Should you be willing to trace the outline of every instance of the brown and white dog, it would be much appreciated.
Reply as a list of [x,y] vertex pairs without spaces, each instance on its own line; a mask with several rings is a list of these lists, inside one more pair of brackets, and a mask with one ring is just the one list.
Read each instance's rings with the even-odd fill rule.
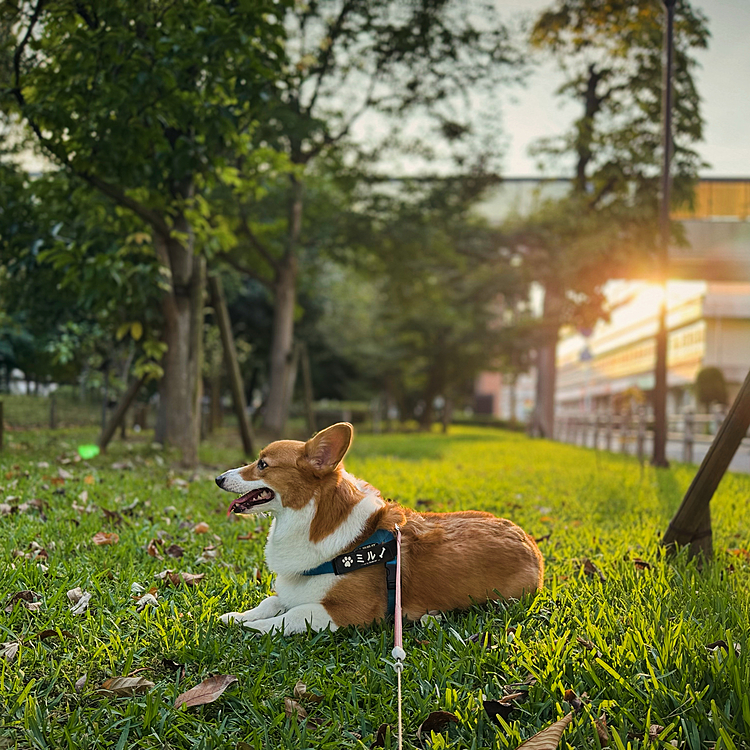
[[320,629],[369,624],[387,615],[387,593],[383,563],[344,574],[304,575],[313,568],[354,549],[379,529],[393,531],[397,523],[402,531],[402,611],[413,620],[430,611],[462,609],[489,599],[516,599],[543,586],[543,558],[533,539],[514,523],[484,512],[420,513],[384,500],[377,489],[347,473],[341,463],[351,443],[354,428],[348,423],[338,423],[320,432],[306,442],[283,440],[268,444],[254,464],[226,472],[215,479],[220,488],[240,495],[229,507],[231,513],[264,512],[274,517],[266,545],[266,561],[276,575],[276,593],[246,612],[224,614],[221,621],[239,623],[259,631],[282,630],[288,634]]

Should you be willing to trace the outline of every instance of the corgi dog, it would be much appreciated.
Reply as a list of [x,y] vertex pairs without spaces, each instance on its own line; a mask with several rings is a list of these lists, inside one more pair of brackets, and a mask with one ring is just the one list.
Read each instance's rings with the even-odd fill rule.
[[376,488],[344,471],[342,461],[352,442],[354,428],[346,422],[329,426],[306,442],[286,440],[275,441],[263,449],[255,463],[220,474],[215,481],[221,489],[240,495],[229,506],[228,513],[267,513],[274,516],[265,551],[267,564],[276,574],[275,593],[247,612],[229,612],[220,617],[224,623],[238,623],[263,633],[276,629],[288,634],[354,625],[364,626],[387,616],[390,589],[395,587],[395,574],[389,586],[385,569],[395,555],[395,542],[388,542],[398,524],[401,534],[402,606],[407,618],[416,619],[431,611],[460,610],[491,599],[516,599],[541,589],[543,582],[543,559],[534,539],[513,523],[484,512],[419,513],[384,499]]

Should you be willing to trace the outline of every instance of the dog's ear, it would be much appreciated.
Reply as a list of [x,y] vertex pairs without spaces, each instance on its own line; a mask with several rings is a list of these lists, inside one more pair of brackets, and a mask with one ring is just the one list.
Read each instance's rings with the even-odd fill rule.
[[304,459],[312,468],[316,475],[322,476],[334,470],[344,457],[351,444],[353,435],[353,428],[351,424],[343,422],[333,425],[319,432],[305,444]]

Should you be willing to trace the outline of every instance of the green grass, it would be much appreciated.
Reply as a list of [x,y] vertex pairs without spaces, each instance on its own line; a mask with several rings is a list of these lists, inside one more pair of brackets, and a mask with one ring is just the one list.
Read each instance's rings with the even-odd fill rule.
[[[203,468],[192,477],[174,468],[174,455],[153,450],[147,441],[113,444],[109,455],[63,466],[74,477],[53,485],[61,456],[74,456],[75,446],[94,437],[84,431],[13,433],[0,460],[0,502],[12,495],[11,505],[39,497],[45,508],[0,517],[2,560],[0,641],[24,640],[15,661],[0,661],[0,748],[234,748],[241,740],[256,748],[369,748],[380,723],[396,724],[395,676],[389,664],[392,625],[282,638],[219,625],[218,614],[256,605],[270,590],[273,581],[262,561],[266,521],[226,519],[227,496],[213,485],[213,475],[242,462],[235,438],[225,431],[203,448]],[[547,564],[546,589],[531,601],[481,607],[404,629],[408,661],[404,676],[405,747],[421,747],[415,731],[432,710],[452,710],[460,720],[432,741],[432,748],[512,748],[569,710],[563,695],[568,688],[588,695],[582,711],[564,737],[561,747],[598,748],[592,722],[605,710],[613,748],[664,748],[747,747],[750,734],[748,558],[726,551],[750,549],[750,476],[726,476],[713,502],[716,560],[701,573],[682,556],[669,563],[662,558],[657,541],[692,477],[695,468],[642,469],[635,460],[483,428],[456,428],[452,435],[358,435],[346,466],[404,504],[433,510],[486,509],[513,519],[537,537],[552,535],[540,545]],[[154,586],[154,574],[168,567],[207,575],[198,587],[159,588],[159,606],[136,613],[130,585]],[[212,674],[235,674],[239,681],[212,705],[176,711],[172,707],[176,696]],[[531,673],[536,679],[525,702],[498,728],[484,714],[481,700],[500,698],[506,685],[522,681]],[[138,671],[156,686],[143,696],[112,698],[95,692],[105,679]],[[283,702],[299,679],[324,699],[319,705],[302,703],[319,724],[286,718]],[[162,531],[185,550],[184,558],[161,561],[147,555],[146,545]],[[27,588],[42,595],[40,611],[3,610],[11,594]],[[73,616],[65,593],[78,585],[93,594],[88,614]],[[86,514],[72,508],[84,490],[95,506],[124,513],[119,527],[99,510]],[[46,572],[35,561],[13,556],[14,550],[27,552],[32,541],[47,549]],[[97,548],[90,540],[97,531],[117,531],[119,544]],[[219,546],[221,556],[210,562],[195,562],[207,544]],[[584,575],[580,559],[590,558],[607,580]],[[722,639],[742,650],[709,652],[705,645]],[[37,640],[33,635],[51,627],[73,635]],[[656,743],[645,741],[651,723],[665,727]],[[470,641],[469,635],[490,633],[491,649]],[[209,534],[193,534],[194,523],[208,522]],[[628,558],[647,560],[652,567],[639,570]],[[73,684],[87,674],[86,688],[79,695]],[[114,461],[129,461],[133,469],[112,469]],[[256,539],[237,539],[258,525]],[[576,638],[594,642],[597,651],[587,650]],[[130,515],[121,511],[138,499]]]

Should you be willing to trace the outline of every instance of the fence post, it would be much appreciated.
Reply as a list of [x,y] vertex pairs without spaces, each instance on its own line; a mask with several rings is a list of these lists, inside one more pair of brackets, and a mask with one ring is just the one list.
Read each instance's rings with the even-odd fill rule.
[[683,450],[683,461],[686,463],[693,463],[693,450],[694,428],[694,415],[692,411],[689,411],[684,414],[684,427]]
[[594,414],[593,437],[593,446],[595,450],[598,450],[600,419],[600,415],[598,411]]
[[643,464],[644,456],[644,447],[646,427],[645,412],[644,408],[639,406],[637,417],[637,452],[638,460]]
[[620,452],[625,455],[627,455],[627,435],[629,427],[629,415],[628,413],[620,415]]
[[50,399],[50,406],[49,425],[50,429],[56,429],[57,425],[56,402],[56,397],[55,393],[52,393]]
[[605,417],[605,448],[607,452],[611,451],[612,431],[612,414],[611,410],[607,410]]

